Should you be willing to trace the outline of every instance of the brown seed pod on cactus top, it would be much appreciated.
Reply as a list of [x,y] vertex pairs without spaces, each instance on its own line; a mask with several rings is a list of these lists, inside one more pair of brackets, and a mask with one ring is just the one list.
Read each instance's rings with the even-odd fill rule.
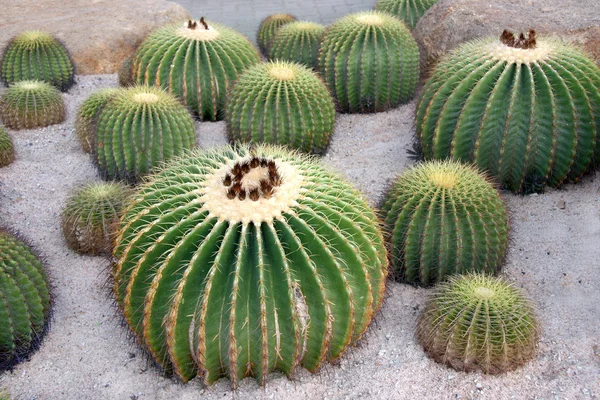
[[273,14],[264,19],[260,24],[257,33],[257,43],[261,52],[266,56],[269,56],[270,47],[273,39],[281,27],[292,22],[297,21],[295,17],[289,14]]

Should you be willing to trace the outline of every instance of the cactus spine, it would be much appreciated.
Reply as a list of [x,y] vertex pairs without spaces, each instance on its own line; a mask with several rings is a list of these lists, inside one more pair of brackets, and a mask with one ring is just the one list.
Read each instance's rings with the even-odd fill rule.
[[269,54],[270,48],[272,41],[281,27],[292,22],[297,21],[295,17],[289,14],[273,14],[264,19],[260,24],[257,33],[257,43],[261,52],[267,57]]
[[11,138],[6,130],[0,125],[0,168],[6,166],[10,164],[14,161],[15,155],[14,146],[12,142]]
[[0,118],[9,129],[28,129],[46,126],[63,122],[65,118],[65,106],[60,92],[49,84],[41,81],[23,81],[12,84],[0,97]]
[[376,5],[375,9],[379,11],[390,13],[405,22],[410,29],[414,29],[417,23],[427,10],[435,4],[439,0],[379,0]]
[[118,93],[118,89],[110,88],[105,89],[101,89],[95,92],[87,99],[83,102],[78,111],[75,122],[75,128],[76,136],[81,145],[84,152],[88,153],[92,152],[94,137],[95,120],[106,103]]
[[324,26],[316,23],[301,21],[292,22],[281,27],[273,39],[271,45],[269,56],[270,60],[279,60],[299,63],[311,68],[316,69],[318,65],[318,52],[322,37],[325,30]]

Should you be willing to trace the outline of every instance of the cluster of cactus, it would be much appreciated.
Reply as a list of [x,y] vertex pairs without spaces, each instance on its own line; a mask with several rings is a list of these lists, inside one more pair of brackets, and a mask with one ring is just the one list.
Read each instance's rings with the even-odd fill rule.
[[323,153],[329,145],[335,122],[335,106],[327,88],[315,73],[300,64],[276,61],[259,64],[246,70],[232,88],[227,99],[226,112],[227,130],[231,139],[246,142],[262,142],[285,145],[307,152]]
[[96,119],[94,130],[93,152],[94,158],[101,175],[104,179],[121,180],[134,183],[159,163],[180,154],[196,145],[195,124],[188,110],[173,97],[160,88],[141,86],[120,89],[101,109]]
[[45,82],[39,81],[20,81],[13,84],[7,89],[4,92],[0,98],[0,118],[7,127],[13,129],[29,129],[38,127],[42,127],[63,122],[65,118],[65,106],[61,94],[56,88]]
[[228,376],[235,384],[250,375],[263,384],[269,371],[278,370],[289,376],[299,364],[311,371],[318,369],[324,361],[338,359],[346,348],[360,338],[381,304],[386,278],[386,251],[375,213],[356,190],[312,159],[279,147],[258,145],[251,148],[243,146],[197,151],[172,161],[161,171],[153,175],[140,190],[122,220],[115,246],[114,293],[129,325],[157,362],[186,381],[199,374],[207,384]]
[[47,275],[41,262],[28,245],[14,235],[0,227],[0,371],[9,368],[24,359],[37,348],[47,327],[50,313],[51,299]]
[[575,182],[587,171],[600,163],[600,69],[586,56],[571,45],[550,39],[537,39],[534,32],[518,37],[505,31],[500,39],[479,39],[463,45],[441,60],[423,90],[417,105],[416,118],[417,134],[426,159],[444,159],[449,157],[466,162],[471,162],[498,179],[506,188],[514,192],[540,191],[545,186],[558,187],[564,182]]
[[15,157],[15,152],[13,143],[11,138],[6,130],[0,125],[0,168],[6,166],[10,164],[14,161]]
[[74,67],[64,46],[53,36],[43,31],[26,31],[13,38],[6,49],[1,65],[0,73],[2,81],[8,85],[21,81],[32,80],[44,81],[54,86],[62,91],[66,91],[74,83]]
[[322,39],[319,57],[319,69],[325,81],[336,98],[341,112],[378,112],[387,110],[407,101],[414,95],[419,75],[419,52],[417,44],[408,28],[396,18],[386,13],[374,11],[367,11],[349,15],[337,21],[327,29]]
[[61,217],[62,232],[68,246],[79,253],[95,255],[100,254],[110,254],[112,250],[112,239],[117,228],[119,219],[131,195],[131,189],[123,183],[111,182],[107,183],[90,183],[78,189],[68,198]]
[[439,0],[379,0],[375,7],[376,10],[389,13],[404,21],[410,29],[414,29],[417,23],[427,10],[435,4]]
[[293,22],[297,20],[295,17],[289,14],[273,14],[264,19],[260,24],[257,33],[257,43],[261,52],[266,56],[269,55],[271,43],[281,27]]
[[321,39],[325,31],[325,26],[312,22],[299,21],[292,22],[281,27],[273,39],[270,47],[269,58],[272,60],[279,60],[299,63],[311,68],[316,69],[318,65],[318,55]]
[[216,121],[222,119],[227,89],[229,84],[235,81],[243,70],[259,62],[261,57],[255,47],[242,35],[222,25],[206,21],[202,17],[199,21],[189,21],[182,25],[178,24],[164,27],[149,35],[136,52],[131,64],[133,81],[137,83],[163,87],[176,96],[202,120]]
[[94,141],[95,123],[97,117],[102,109],[110,99],[111,99],[118,93],[118,89],[110,88],[102,89],[95,92],[83,102],[78,111],[75,122],[75,130],[76,136],[81,145],[83,150],[87,153],[92,151]]
[[538,324],[535,317],[532,304],[512,285],[502,279],[479,274],[469,274],[464,276],[452,277],[435,288],[418,323],[417,336],[426,353],[436,361],[456,369],[466,371],[480,371],[490,374],[496,374],[512,370],[526,362],[534,356],[537,348],[538,334]]

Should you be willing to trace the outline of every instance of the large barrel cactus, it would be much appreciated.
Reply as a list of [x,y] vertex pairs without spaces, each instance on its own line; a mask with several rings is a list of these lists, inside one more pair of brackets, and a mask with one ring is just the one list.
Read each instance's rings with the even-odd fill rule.
[[40,261],[28,245],[4,229],[0,228],[0,371],[9,368],[24,359],[38,347],[47,328],[50,313],[51,299],[47,275]]
[[13,84],[7,89],[4,92],[0,98],[0,119],[7,127],[15,130],[42,127],[63,122],[65,118],[65,105],[60,92],[48,83],[40,81],[21,81]]
[[417,336],[426,353],[436,361],[456,369],[466,371],[480,371],[490,374],[496,374],[512,370],[522,365],[535,355],[539,333],[538,325],[531,302],[514,286],[502,279],[479,274],[469,274],[464,276],[453,277],[435,288],[418,323]]
[[429,8],[435,4],[439,0],[379,0],[375,7],[376,10],[389,13],[404,21],[410,29],[414,29],[417,23]]
[[120,90],[104,107],[97,118],[93,151],[96,163],[103,179],[124,180],[133,183],[152,168],[162,161],[180,154],[196,145],[195,124],[188,110],[173,97],[161,89],[141,86]]
[[283,25],[273,39],[270,47],[269,58],[273,60],[280,60],[300,63],[312,68],[316,69],[318,65],[318,54],[322,36],[325,30],[324,26],[316,23],[303,21],[298,21]]
[[396,18],[386,13],[374,11],[366,11],[349,15],[337,21],[326,30],[322,40],[319,57],[319,69],[325,81],[336,98],[341,112],[377,112],[387,110],[407,101],[414,95],[419,75],[419,51],[416,42],[405,25]]
[[62,91],[66,91],[74,82],[74,67],[64,46],[50,34],[42,31],[26,31],[13,38],[9,43],[2,60],[0,72],[2,81],[8,85],[19,81],[32,80],[38,80],[46,82],[56,87]]
[[10,164],[14,161],[15,156],[15,152],[13,143],[11,138],[6,130],[0,125],[0,167],[6,166]]
[[86,99],[81,105],[77,113],[75,121],[75,130],[76,136],[81,145],[85,153],[90,153],[93,147],[95,123],[97,117],[102,109],[110,99],[114,97],[118,93],[118,89],[110,88],[105,88],[95,92]]
[[228,132],[231,139],[247,142],[263,142],[286,145],[311,153],[323,153],[329,144],[335,122],[335,106],[327,88],[315,73],[305,67],[295,63],[281,62],[268,62],[249,68],[232,87],[226,105],[226,117]]
[[258,145],[251,150],[243,146],[222,148],[189,154],[172,162],[144,185],[123,218],[114,255],[117,261],[113,270],[116,297],[132,330],[159,363],[186,381],[199,374],[207,384],[228,376],[235,384],[249,375],[264,384],[267,373],[276,369],[289,376],[299,364],[313,372],[327,360],[334,361],[364,333],[381,304],[387,274],[385,249],[375,213],[355,189],[311,159],[283,148]]
[[229,84],[236,80],[243,70],[259,62],[260,58],[258,51],[244,36],[224,26],[202,20],[198,21],[189,21],[184,24],[170,25],[159,29],[147,37],[136,52],[132,62],[132,80],[137,83],[163,87],[175,95],[202,120],[216,121],[222,119],[226,93]]
[[273,14],[261,21],[257,33],[257,43],[261,51],[265,56],[269,56],[270,46],[272,41],[281,27],[292,22],[297,21],[295,17],[289,14]]
[[587,171],[600,162],[600,69],[573,45],[550,39],[536,39],[534,32],[516,37],[505,31],[500,39],[483,39],[464,44],[441,61],[423,90],[417,105],[416,120],[417,134],[426,159],[442,159],[450,157],[475,164],[481,169],[496,177],[508,189],[515,192],[539,191],[546,185],[557,187],[563,183],[576,181]]
[[399,177],[393,185],[383,208],[385,224],[390,243],[391,259],[395,273],[399,279],[412,284],[429,285],[446,279],[449,275],[475,271],[494,273],[500,269],[507,248],[509,227],[506,209],[496,189],[477,170],[454,161],[425,163],[409,170]]

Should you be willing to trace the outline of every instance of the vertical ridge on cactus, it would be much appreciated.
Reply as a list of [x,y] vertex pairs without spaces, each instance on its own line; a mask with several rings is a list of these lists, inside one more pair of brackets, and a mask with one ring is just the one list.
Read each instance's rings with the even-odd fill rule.
[[1,65],[0,73],[2,81],[7,85],[26,80],[37,80],[46,82],[63,91],[68,90],[74,82],[74,66],[64,46],[50,34],[42,31],[26,31],[13,38],[9,43],[4,53]]
[[566,182],[576,182],[584,173],[600,163],[600,70],[591,60],[572,45],[548,38],[536,38],[533,30],[529,35],[516,38],[509,32],[503,33],[501,42],[496,39],[481,39],[462,45],[440,62],[422,92],[417,105],[416,118],[417,133],[426,159],[444,159],[448,157],[473,163],[496,178],[509,190],[519,193],[536,191],[546,186],[557,187]]
[[246,142],[263,142],[284,145],[311,153],[323,153],[329,145],[335,122],[335,106],[327,88],[315,73],[304,66],[294,63],[276,61],[259,64],[246,70],[232,87],[227,100],[226,109],[227,130],[231,139]]
[[48,83],[40,81],[21,81],[13,84],[5,90],[0,98],[0,119],[9,129],[28,129],[46,126],[63,122],[65,118],[65,107],[63,99],[60,92]]
[[433,6],[439,0],[379,0],[375,7],[376,10],[389,13],[404,21],[410,29],[414,29],[417,23],[427,10]]
[[255,47],[241,34],[222,25],[201,19],[201,23],[191,20],[182,25],[171,25],[161,28],[149,35],[137,50],[132,62],[132,76],[135,83],[162,87],[177,97],[196,115],[202,120],[216,121],[222,119],[226,93],[229,85],[235,81],[243,70],[259,62],[260,57]]
[[270,60],[279,60],[299,63],[311,68],[316,69],[318,65],[318,54],[322,36],[325,30],[324,26],[316,23],[303,21],[295,21],[282,26],[272,40],[269,55]]
[[208,385],[222,377],[229,377],[235,386],[244,377],[253,376],[263,385],[268,372],[276,370],[290,376],[299,365],[315,372],[325,361],[339,358],[347,346],[356,343],[381,305],[387,272],[385,248],[375,213],[356,190],[311,158],[279,147],[257,145],[250,148],[242,145],[190,153],[171,162],[147,181],[123,217],[115,248],[114,293],[130,327],[160,365],[187,381],[199,374]]
[[435,161],[422,164],[409,170],[396,179],[383,206],[384,223],[390,246],[391,264],[399,279],[405,282],[427,286],[444,280],[450,275],[471,272],[495,273],[500,269],[507,249],[509,228],[506,209],[496,189],[475,169],[455,161]]
[[396,18],[386,13],[375,11],[366,11],[349,15],[337,21],[326,30],[322,39],[319,55],[319,70],[330,90],[336,98],[341,112],[351,113],[360,112],[378,112],[388,110],[408,101],[414,95],[419,75],[419,52],[417,44],[405,24]]
[[75,130],[76,136],[81,145],[84,152],[89,153],[91,152],[93,147],[95,122],[97,117],[102,109],[110,99],[114,97],[118,93],[118,89],[110,88],[105,88],[92,93],[82,104],[78,110],[75,122]]
[[6,166],[10,164],[14,161],[15,157],[15,152],[13,143],[11,138],[6,130],[0,125],[0,168]]
[[295,17],[289,14],[273,14],[261,21],[257,33],[257,43],[260,50],[265,56],[269,55],[271,43],[281,27],[293,22],[297,20]]

